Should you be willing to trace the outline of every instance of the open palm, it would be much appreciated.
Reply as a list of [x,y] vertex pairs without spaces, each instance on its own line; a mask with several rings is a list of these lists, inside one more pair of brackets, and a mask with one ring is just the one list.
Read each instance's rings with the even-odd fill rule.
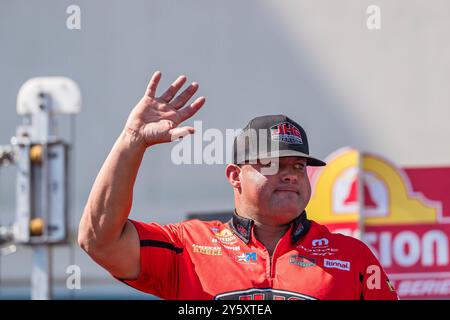
[[176,95],[187,79],[185,76],[179,76],[159,98],[155,97],[158,84],[161,78],[161,72],[156,71],[151,78],[144,96],[138,103],[129,115],[125,128],[142,139],[146,146],[173,141],[181,137],[194,133],[194,128],[189,126],[179,127],[180,124],[191,117],[202,107],[205,102],[205,97],[198,97],[194,102],[186,106],[185,105],[198,89],[198,84],[194,82],[187,87],[182,93],[177,96]]

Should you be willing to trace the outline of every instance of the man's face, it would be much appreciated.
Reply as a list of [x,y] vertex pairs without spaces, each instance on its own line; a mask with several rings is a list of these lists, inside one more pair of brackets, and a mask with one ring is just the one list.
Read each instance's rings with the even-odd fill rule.
[[306,159],[299,157],[283,157],[278,159],[274,159],[278,168],[273,174],[264,174],[272,170],[267,170],[270,164],[266,165],[259,162],[256,164],[246,164],[241,166],[240,178],[241,182],[241,193],[240,200],[244,202],[254,212],[258,212],[259,218],[269,223],[280,224],[288,223],[304,210],[311,196],[311,188],[306,169]]

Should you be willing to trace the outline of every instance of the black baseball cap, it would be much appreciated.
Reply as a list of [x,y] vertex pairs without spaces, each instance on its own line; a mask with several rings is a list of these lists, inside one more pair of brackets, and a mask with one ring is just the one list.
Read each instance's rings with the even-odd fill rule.
[[264,159],[294,156],[306,158],[308,166],[326,166],[325,162],[309,155],[309,147],[306,132],[300,125],[285,115],[266,115],[254,118],[250,121],[240,134],[235,137],[233,145],[233,164],[243,164],[250,161],[255,161],[258,159]]

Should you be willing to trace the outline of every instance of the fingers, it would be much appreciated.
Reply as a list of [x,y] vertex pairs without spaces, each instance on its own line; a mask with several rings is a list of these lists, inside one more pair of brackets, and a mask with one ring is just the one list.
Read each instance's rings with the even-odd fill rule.
[[204,104],[206,100],[204,97],[198,97],[193,103],[186,107],[178,111],[178,113],[180,117],[180,123],[188,119],[194,115]]
[[175,95],[187,80],[186,76],[183,75],[178,77],[164,93],[164,94],[159,98],[167,102],[169,102]]
[[154,98],[156,93],[156,90],[162,75],[160,71],[156,71],[152,76],[152,77],[147,87],[145,95],[149,97]]
[[179,96],[175,98],[171,104],[177,110],[184,106],[195,93],[198,89],[199,85],[195,82],[194,82],[184,90]]
[[[205,101],[204,97],[197,98],[194,102],[185,108],[181,109],[192,97],[197,91],[199,86],[198,83],[194,82],[185,89],[185,90],[172,101],[171,106],[177,110],[180,118],[178,124],[190,118],[204,105]],[[176,79],[160,98],[168,103],[174,97],[187,80],[186,76],[182,75]],[[154,98],[156,93],[157,87],[160,81],[162,75],[160,71],[156,71],[153,75],[149,83],[145,94],[149,97]],[[180,132],[185,134],[186,127]]]
[[185,127],[178,127],[170,130],[169,132],[171,139],[171,141],[174,141],[190,134],[193,134],[194,132],[194,128],[192,127],[187,126]]

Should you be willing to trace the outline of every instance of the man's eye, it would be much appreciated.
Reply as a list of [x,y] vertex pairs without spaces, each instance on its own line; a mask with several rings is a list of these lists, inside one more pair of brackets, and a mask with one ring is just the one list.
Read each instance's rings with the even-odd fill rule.
[[295,164],[294,167],[296,169],[303,171],[305,170],[305,165],[301,164]]

